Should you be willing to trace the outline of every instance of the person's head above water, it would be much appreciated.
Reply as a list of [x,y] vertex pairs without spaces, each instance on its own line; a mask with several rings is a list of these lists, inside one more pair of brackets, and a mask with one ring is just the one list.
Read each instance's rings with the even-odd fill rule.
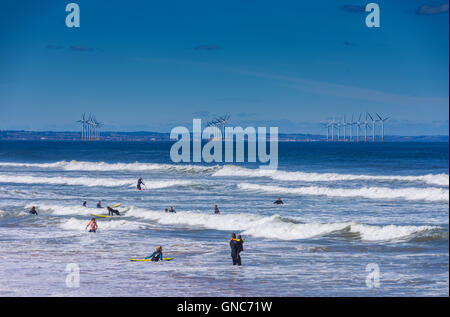
[[156,249],[156,251],[161,252],[162,250],[162,246],[158,246]]
[[95,222],[95,218],[93,218],[90,220]]

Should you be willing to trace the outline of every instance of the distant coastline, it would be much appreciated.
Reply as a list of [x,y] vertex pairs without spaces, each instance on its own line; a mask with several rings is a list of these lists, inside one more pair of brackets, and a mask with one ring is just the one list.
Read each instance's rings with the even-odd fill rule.
[[[69,131],[36,131],[14,130],[4,130],[0,132],[0,140],[4,141],[8,140],[13,141],[81,141],[81,132]],[[122,142],[153,142],[170,141],[170,133],[140,131],[132,132],[111,132],[106,131],[101,133],[101,141]],[[449,142],[449,135],[436,135],[408,136],[385,135],[385,142]],[[322,142],[326,141],[326,136],[318,134],[290,133],[288,134],[279,134],[279,142]],[[376,135],[378,143],[379,136]],[[349,141],[341,141],[339,142],[351,142]]]

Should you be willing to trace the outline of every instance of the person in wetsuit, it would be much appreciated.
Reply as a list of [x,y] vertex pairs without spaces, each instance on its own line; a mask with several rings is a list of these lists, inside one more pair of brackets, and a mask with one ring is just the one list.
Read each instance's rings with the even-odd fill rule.
[[101,201],[98,201],[97,206],[97,208],[102,208],[101,203]]
[[120,216],[120,215],[119,211],[108,206],[107,208],[108,212],[108,215],[111,216],[117,215]]
[[142,190],[141,185],[142,185],[146,186],[145,185],[142,178],[141,176],[138,180],[138,182],[136,188],[138,190]]
[[89,232],[91,232],[95,233],[97,231],[98,227],[97,223],[96,222],[95,218],[92,218],[88,224],[87,225],[85,229],[86,230],[89,226]]
[[280,197],[278,197],[278,199],[273,203],[279,205],[281,204],[284,204]]
[[176,213],[176,212],[172,206],[171,206],[168,211],[168,212],[175,213]]
[[83,207],[87,207],[87,201],[83,201]]
[[216,214],[220,214],[220,211],[217,205],[214,205],[214,213]]
[[239,254],[243,248],[242,249],[242,244],[236,238],[236,234],[232,232],[232,236],[230,242],[231,254],[233,265],[241,265],[241,259]]
[[163,260],[162,247],[163,246],[158,246],[160,247],[157,247],[155,252],[152,253],[152,254],[145,258],[145,259],[149,259],[149,257],[151,261],[155,261],[156,262],[161,260],[161,261]]
[[36,210],[35,206],[31,206],[33,207],[29,210],[29,213],[34,215],[38,215],[37,211]]

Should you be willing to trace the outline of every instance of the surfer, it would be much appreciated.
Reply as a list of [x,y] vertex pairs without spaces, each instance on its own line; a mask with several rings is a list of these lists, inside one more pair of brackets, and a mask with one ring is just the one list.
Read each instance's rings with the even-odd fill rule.
[[97,206],[97,208],[102,208],[101,203],[101,201],[98,201]]
[[214,213],[216,214],[220,214],[220,211],[217,205],[214,205]]
[[110,216],[113,216],[115,214],[119,216],[120,216],[120,215],[119,211],[108,206],[107,208],[108,212],[109,217]]
[[166,208],[165,207],[165,212],[168,213],[168,209]]
[[171,206],[168,211],[168,212],[175,213],[176,213],[176,212],[172,206]]
[[141,176],[138,180],[138,182],[136,188],[138,190],[142,190],[141,185],[142,185],[146,186],[145,185],[142,178]]
[[158,246],[160,247],[157,247],[155,252],[152,253],[152,254],[145,258],[146,259],[151,259],[151,261],[156,261],[156,262],[161,260],[161,261],[163,260],[162,247],[163,246]]
[[83,201],[83,207],[87,207],[87,201]]
[[281,204],[284,204],[280,197],[278,197],[276,201],[273,203],[279,205]]
[[36,210],[35,206],[32,206],[32,207],[29,211],[30,214],[38,215],[37,211]]
[[88,224],[87,225],[85,229],[86,230],[89,226],[89,232],[94,232],[95,234],[96,230],[97,232],[98,226],[96,222],[95,218],[92,218]]
[[231,255],[233,263],[233,265],[241,265],[241,259],[239,253],[243,250],[242,243],[236,239],[236,234],[234,233],[232,233],[231,239],[230,241]]

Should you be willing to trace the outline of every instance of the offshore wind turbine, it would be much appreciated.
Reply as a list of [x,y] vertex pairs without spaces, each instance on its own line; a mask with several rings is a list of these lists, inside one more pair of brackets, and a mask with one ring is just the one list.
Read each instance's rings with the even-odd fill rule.
[[364,142],[367,142],[367,126],[370,125],[367,120],[367,114],[368,114],[366,111],[365,121],[363,123],[365,131],[364,140]]
[[346,128],[347,124],[345,115],[344,114],[343,121],[343,141],[346,141]]
[[87,122],[85,118],[85,113],[82,114],[82,119],[77,121],[77,122],[81,123],[82,126],[81,137],[82,140],[85,140],[86,136],[86,122]]
[[372,142],[375,142],[375,124],[377,120],[374,120],[370,114],[371,113],[367,113],[369,116],[372,122]]
[[355,123],[353,120],[354,115],[352,113],[351,121],[349,122],[350,130],[350,140],[352,143],[353,139],[353,126]]
[[363,125],[362,121],[361,123],[361,118],[362,114],[361,112],[358,120],[356,123],[357,127],[357,142],[359,142],[360,134],[360,129],[361,125]]
[[384,125],[385,121],[386,121],[391,117],[387,117],[383,119],[380,115],[379,116],[377,112],[376,115],[378,116],[379,120],[381,123],[382,132],[382,136],[381,139],[383,143],[384,141]]

